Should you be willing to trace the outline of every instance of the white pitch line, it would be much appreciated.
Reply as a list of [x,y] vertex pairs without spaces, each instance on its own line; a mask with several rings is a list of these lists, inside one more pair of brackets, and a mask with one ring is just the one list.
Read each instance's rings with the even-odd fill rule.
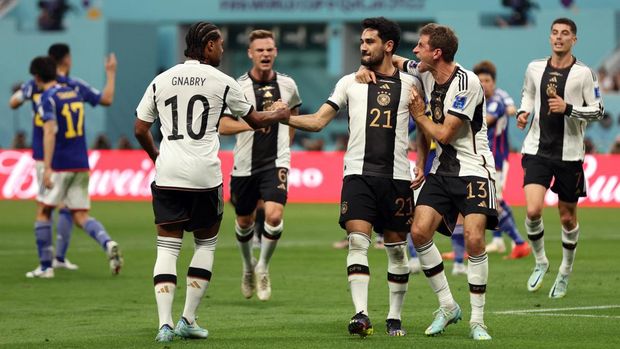
[[514,313],[510,315],[514,315],[535,316],[544,316],[565,317],[575,317],[596,318],[601,318],[620,319],[620,316],[603,315],[583,314],[576,314],[554,313]]
[[537,309],[515,310],[501,311],[492,313],[496,314],[515,314],[538,313],[547,313],[553,311],[561,311],[582,310],[586,310],[607,309],[620,308],[620,305],[603,305],[599,306],[595,306],[577,307],[557,308]]

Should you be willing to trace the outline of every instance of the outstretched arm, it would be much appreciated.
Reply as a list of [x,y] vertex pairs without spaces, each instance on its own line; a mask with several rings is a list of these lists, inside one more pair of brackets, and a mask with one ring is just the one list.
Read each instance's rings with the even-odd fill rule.
[[112,104],[114,98],[115,90],[115,81],[117,65],[115,54],[111,53],[106,60],[105,64],[106,78],[106,83],[103,89],[100,101],[99,102],[101,105],[108,106]]
[[233,117],[224,114],[220,120],[218,131],[221,135],[234,135],[242,132],[249,131],[255,130],[246,122],[242,119],[236,119]]
[[290,126],[299,129],[312,132],[317,132],[323,129],[336,115],[337,111],[332,105],[328,103],[324,103],[317,112],[312,114],[302,115],[291,115],[287,123]]

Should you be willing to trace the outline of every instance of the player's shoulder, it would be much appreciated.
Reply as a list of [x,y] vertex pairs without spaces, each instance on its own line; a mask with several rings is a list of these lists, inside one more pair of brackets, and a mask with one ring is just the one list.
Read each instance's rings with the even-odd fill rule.
[[580,60],[576,60],[574,65],[572,69],[583,74],[586,74],[587,76],[591,76],[593,80],[597,80],[597,76],[596,72]]
[[296,85],[296,83],[294,79],[289,75],[276,71],[276,78],[279,83],[289,85]]
[[454,78],[452,82],[452,86],[458,91],[474,90],[478,90],[481,85],[478,76],[474,72],[463,67],[457,64],[456,70]]
[[535,69],[533,68],[543,69],[547,66],[548,60],[549,62],[550,57],[542,57],[544,58],[535,59],[529,62],[528,65],[527,69]]
[[352,73],[345,75],[339,79],[338,84],[347,84],[347,85],[351,84],[356,83],[355,77],[356,73]]

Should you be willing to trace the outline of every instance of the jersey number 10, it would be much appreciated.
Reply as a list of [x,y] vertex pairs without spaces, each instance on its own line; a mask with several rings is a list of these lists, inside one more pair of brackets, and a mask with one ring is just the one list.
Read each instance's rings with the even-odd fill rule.
[[[206,132],[208,115],[210,106],[206,97],[202,95],[195,95],[190,98],[188,103],[186,115],[187,115],[186,130],[190,138],[197,140],[203,138]],[[179,140],[184,138],[185,135],[179,134],[178,125],[178,99],[176,95],[164,101],[166,106],[171,105],[172,111],[172,134],[167,137],[168,140]],[[193,114],[194,104],[199,101],[202,102],[203,107],[203,111],[201,115],[201,120],[199,132],[195,133],[192,128],[193,120]]]

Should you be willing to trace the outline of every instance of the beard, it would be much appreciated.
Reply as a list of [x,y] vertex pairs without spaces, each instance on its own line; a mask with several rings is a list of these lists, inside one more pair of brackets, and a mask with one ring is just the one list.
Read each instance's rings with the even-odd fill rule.
[[372,55],[368,56],[362,56],[361,61],[362,65],[371,68],[369,67],[374,67],[381,64],[384,58],[385,54],[386,53],[382,52],[380,54],[374,57]]

